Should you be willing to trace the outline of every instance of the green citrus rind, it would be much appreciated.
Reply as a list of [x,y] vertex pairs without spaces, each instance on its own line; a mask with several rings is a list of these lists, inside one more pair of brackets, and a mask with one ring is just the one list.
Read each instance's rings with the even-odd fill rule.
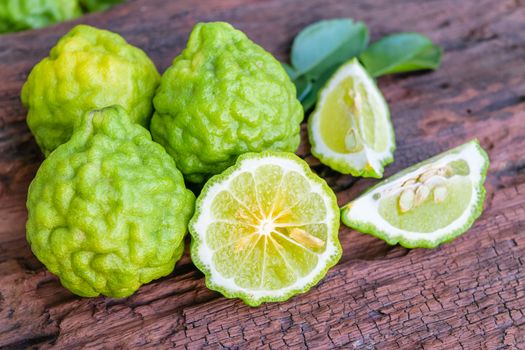
[[[200,195],[197,199],[195,207],[195,213],[189,224],[189,231],[192,237],[190,248],[192,261],[200,271],[204,272],[206,285],[209,289],[217,291],[228,298],[240,298],[248,305],[254,307],[266,302],[276,302],[285,301],[294,296],[305,292],[314,286],[326,275],[327,271],[339,261],[342,251],[338,237],[340,221],[340,213],[337,203],[337,199],[334,193],[324,180],[320,178],[312,172],[307,163],[292,153],[273,151],[265,151],[258,153],[247,153],[240,156],[235,164],[220,174],[213,176],[205,185]],[[332,248],[333,252],[324,259],[319,258],[321,267],[315,274],[302,277],[309,281],[300,286],[284,290],[273,291],[274,295],[257,296],[257,291],[242,290],[240,286],[236,291],[215,281],[213,268],[203,260],[199,251],[205,243],[205,232],[199,232],[196,226],[203,211],[207,195],[215,186],[219,186],[230,179],[235,172],[242,170],[245,162],[253,159],[262,161],[269,157],[275,157],[293,162],[302,169],[302,174],[313,184],[321,187],[322,192],[330,203],[326,210],[334,214],[330,221],[331,229],[327,236],[327,246]]]
[[[369,234],[383,240],[391,245],[399,244],[407,248],[434,248],[439,245],[453,240],[468,230],[482,213],[486,191],[483,185],[486,177],[489,165],[489,160],[488,156],[477,140],[473,140],[460,146],[421,162],[410,167],[369,189],[359,197],[341,208],[341,218],[343,223],[347,226],[365,234]],[[473,195],[471,199],[472,205],[468,206],[466,210],[470,212],[465,220],[456,228],[448,232],[434,236],[430,233],[416,238],[408,236],[413,233],[406,232],[405,234],[393,234],[387,229],[382,228],[378,226],[377,222],[365,221],[353,216],[352,209],[357,201],[371,195],[377,189],[395,181],[402,177],[415,171],[423,165],[435,162],[448,155],[459,154],[469,148],[473,149],[482,161],[479,171],[479,180],[473,183]],[[443,230],[459,221],[459,218],[446,226]]]

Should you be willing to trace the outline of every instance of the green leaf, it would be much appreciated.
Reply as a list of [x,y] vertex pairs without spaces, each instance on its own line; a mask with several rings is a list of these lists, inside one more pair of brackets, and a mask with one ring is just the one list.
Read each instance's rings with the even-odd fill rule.
[[303,106],[304,111],[307,112],[314,107],[317,101],[319,92],[325,85],[334,73],[339,67],[339,65],[334,65],[334,66],[327,68],[317,79],[313,80],[309,80],[311,87],[309,91],[301,96],[303,98],[298,98]]
[[298,75],[297,71],[291,66],[285,63],[281,62],[281,64],[292,81],[295,85],[296,89],[296,95],[298,100],[300,101],[308,95],[312,88],[312,83],[311,79],[303,75],[302,76]]
[[306,97],[311,91],[313,87],[313,83],[310,79],[305,76],[302,76],[293,82],[296,86],[297,94],[297,98],[300,102],[301,101],[306,98]]
[[302,100],[300,100],[302,105],[303,105],[303,109],[305,113],[309,111],[315,104],[317,100],[318,96],[319,89],[314,89],[312,83],[312,89],[304,96]]
[[298,73],[293,67],[286,63],[282,62],[281,63],[281,64],[284,69],[292,81],[293,81],[298,77]]
[[339,65],[353,57],[359,55],[367,46],[369,37],[368,33],[368,29],[364,23],[360,22],[355,22],[351,19],[331,19],[317,22],[303,29],[296,37],[292,45],[291,54],[291,60],[292,64],[299,75],[308,75],[309,77],[316,78],[323,74],[326,69],[335,65]]
[[430,39],[423,35],[416,33],[399,33],[387,36],[370,45],[360,56],[360,60],[370,74],[374,77],[378,77],[386,74],[415,71],[429,69],[435,69],[439,67],[441,60],[442,52],[442,48],[432,43]]

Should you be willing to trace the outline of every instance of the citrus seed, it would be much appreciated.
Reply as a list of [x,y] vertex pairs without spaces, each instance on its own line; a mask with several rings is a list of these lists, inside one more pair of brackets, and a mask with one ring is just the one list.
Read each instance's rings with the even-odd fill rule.
[[415,206],[417,206],[421,205],[428,197],[430,193],[430,191],[429,187],[423,184],[416,189],[414,203]]
[[433,192],[434,196],[434,201],[435,203],[439,203],[443,202],[446,198],[448,194],[448,192],[447,188],[442,186],[439,186],[435,188]]
[[358,141],[358,136],[355,130],[356,129],[350,128],[345,137],[345,148],[350,152],[357,152],[361,150],[362,149],[362,145]]
[[419,182],[423,183],[432,177],[437,173],[437,170],[435,169],[430,169],[426,171],[419,176],[418,179]]
[[443,167],[442,167],[437,170],[437,175],[444,177],[450,177],[455,174],[454,173],[453,169],[449,166],[447,165]]
[[402,192],[399,198],[399,206],[401,210],[403,213],[408,211],[412,208],[414,204],[415,194],[414,190],[410,189],[407,189]]
[[446,183],[446,179],[443,177],[438,175],[434,175],[426,181],[423,183],[431,189],[437,186],[441,186],[445,184]]
[[402,184],[401,188],[402,187],[409,187],[416,184],[416,180],[412,178],[407,180]]
[[298,228],[291,228],[289,237],[304,246],[311,249],[316,249],[324,247],[325,243],[324,241],[314,236],[302,229]]

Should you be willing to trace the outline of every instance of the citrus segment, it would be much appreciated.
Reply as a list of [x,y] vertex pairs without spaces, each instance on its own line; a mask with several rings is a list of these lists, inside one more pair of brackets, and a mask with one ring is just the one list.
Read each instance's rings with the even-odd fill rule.
[[474,140],[463,145],[415,165],[374,186],[363,195],[342,208],[342,220],[346,225],[362,232],[371,234],[380,238],[391,244],[399,243],[408,248],[420,247],[431,248],[458,236],[467,230],[481,213],[485,192],[483,185],[489,162],[486,154],[477,141]]
[[383,167],[394,159],[392,155],[395,148],[395,138],[389,115],[388,107],[383,97],[374,82],[357,60],[353,59],[344,65],[335,73],[321,93],[317,107],[309,119],[308,130],[313,154],[325,164],[342,173],[370,177],[382,177]]
[[291,153],[269,152],[242,155],[236,164],[220,175],[213,177],[205,186],[198,200],[196,212],[190,223],[190,231],[193,237],[191,251],[193,262],[206,274],[206,283],[212,289],[219,291],[228,297],[239,297],[252,306],[267,301],[281,301],[307,290],[321,279],[329,268],[337,262],[342,252],[338,240],[339,212],[334,194],[322,179],[313,174],[306,163]]

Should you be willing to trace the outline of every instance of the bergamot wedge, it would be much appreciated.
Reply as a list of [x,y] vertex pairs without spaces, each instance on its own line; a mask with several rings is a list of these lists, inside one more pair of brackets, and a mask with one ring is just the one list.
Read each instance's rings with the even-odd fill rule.
[[49,57],[44,59],[34,67],[23,87],[21,98],[23,103],[28,109],[27,122],[45,156],[70,138],[76,121],[85,113],[91,110],[112,105],[121,105],[128,113],[131,120],[147,128],[153,110],[152,99],[160,77],[153,63],[143,51],[129,44],[118,34],[85,25],[78,25],[60,39],[56,46],[51,49]]
[[196,203],[196,212],[189,225],[189,229],[192,236],[191,255],[193,262],[206,276],[206,286],[231,298],[240,298],[252,307],[269,301],[283,301],[314,286],[339,259],[342,253],[338,238],[339,212],[335,195],[323,180],[313,173],[305,162],[292,153],[267,151],[260,153],[248,153],[239,157],[236,164],[222,173],[211,178],[205,185]]
[[302,106],[296,97],[295,87],[278,61],[269,53],[254,43],[242,32],[223,22],[197,24],[191,33],[187,46],[180,56],[176,57],[171,67],[163,74],[159,88],[154,99],[155,113],[152,119],[151,128],[153,139],[164,146],[188,181],[199,183],[231,166],[240,154],[270,150],[295,152],[300,142],[300,124],[303,118]]
[[356,59],[352,59],[338,69],[322,90],[315,109],[309,118],[308,125],[308,131],[312,154],[324,164],[339,172],[355,176],[372,177],[378,178],[382,177],[384,166],[393,161],[393,153],[395,149],[395,138],[387,104],[374,81]]
[[130,121],[125,111],[118,106],[87,113],[82,119],[71,139],[59,147],[43,162],[29,188],[27,204],[28,213],[27,238],[35,255],[50,271],[58,276],[62,284],[72,292],[81,296],[93,297],[101,294],[113,297],[125,297],[130,295],[143,284],[171,273],[183,250],[183,240],[194,206],[194,195],[185,188],[182,176],[172,159],[161,146],[154,142],[146,129]]
[[373,187],[359,197],[342,208],[342,220],[344,224],[361,232],[371,234],[393,245],[398,243],[407,248],[432,248],[455,238],[468,230],[481,213],[485,196],[484,182],[489,163],[488,157],[477,141],[474,140],[408,168]]

